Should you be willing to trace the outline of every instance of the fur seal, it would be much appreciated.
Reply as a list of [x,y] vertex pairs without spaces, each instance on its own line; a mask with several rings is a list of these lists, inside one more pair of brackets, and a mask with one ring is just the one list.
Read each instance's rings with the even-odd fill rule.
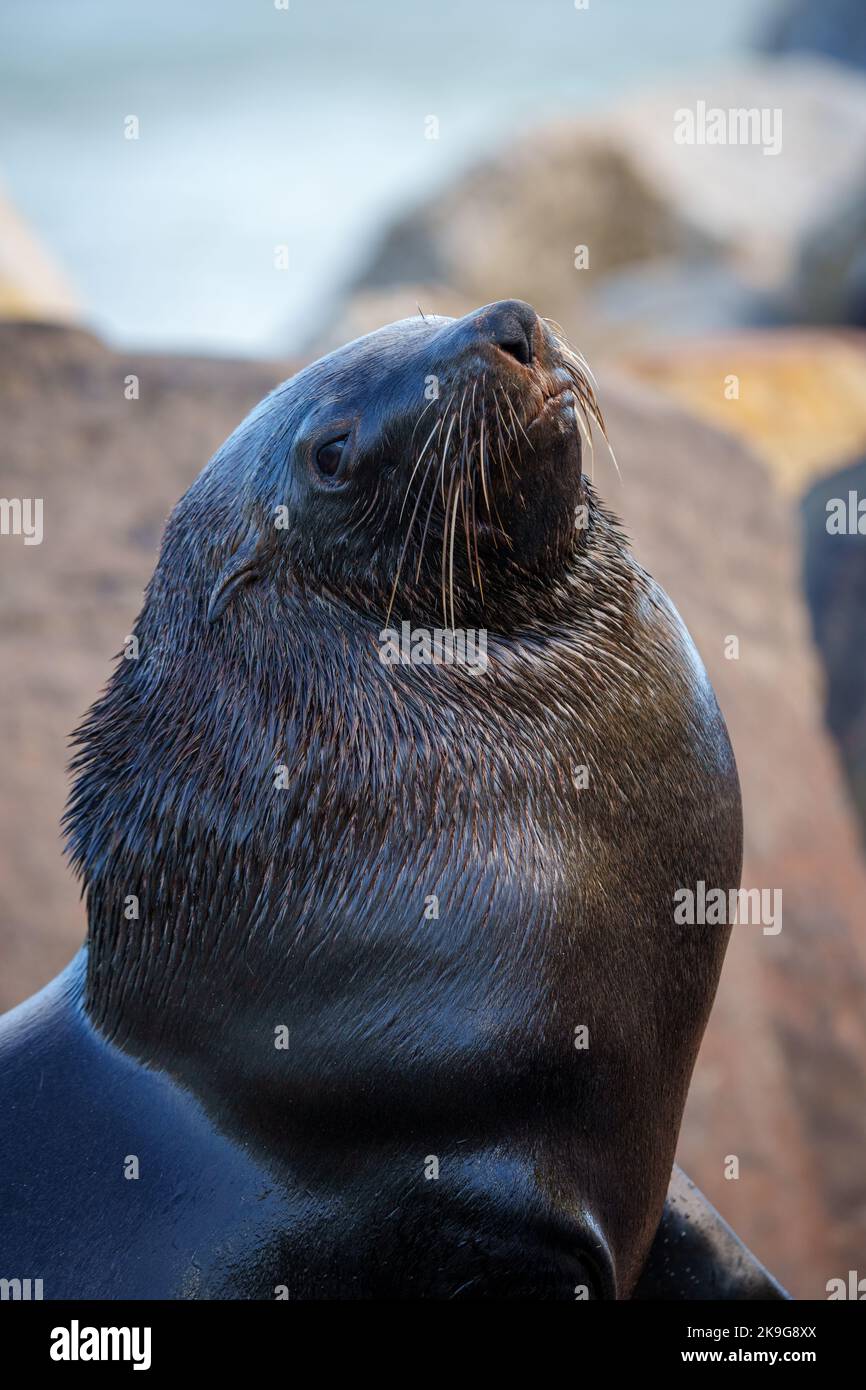
[[[46,1298],[624,1298],[633,1293],[660,1222],[687,1087],[718,979],[729,928],[676,924],[673,895],[687,884],[739,885],[742,831],[738,778],[724,723],[695,648],[670,601],[633,559],[617,523],[596,497],[582,463],[602,416],[586,364],[528,304],[505,300],[457,320],[420,317],[385,327],[309,366],[269,395],[225,442],[172,513],[136,629],[138,659],[123,660],[78,733],[67,842],[87,898],[88,942],[62,977],[0,1022],[0,1113],[6,1118],[0,1181],[3,1273],[43,1278]],[[444,642],[441,633],[484,633],[484,669]]]

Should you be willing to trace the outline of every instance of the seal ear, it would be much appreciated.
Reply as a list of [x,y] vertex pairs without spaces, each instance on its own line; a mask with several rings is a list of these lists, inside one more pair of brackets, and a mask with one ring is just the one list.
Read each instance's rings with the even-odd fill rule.
[[243,585],[255,581],[260,574],[258,557],[259,539],[258,532],[253,532],[241,545],[225,564],[210,594],[207,615],[207,620],[209,624],[218,619],[228,606],[235,594]]

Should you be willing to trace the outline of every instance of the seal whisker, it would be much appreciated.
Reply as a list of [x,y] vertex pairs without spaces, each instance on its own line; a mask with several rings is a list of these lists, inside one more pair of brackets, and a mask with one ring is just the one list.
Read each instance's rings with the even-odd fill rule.
[[467,468],[467,444],[464,438],[459,459],[459,482],[460,504],[463,520],[463,527],[466,543],[467,556],[470,569],[470,576],[474,585],[474,579],[472,575],[472,558],[467,507],[466,502]]
[[505,417],[501,409],[501,399],[498,387],[495,387],[497,406],[502,433],[506,441],[512,441],[512,431],[510,423]]
[[429,400],[427,404],[420,413],[410,437],[410,446],[414,441],[418,428],[421,422],[429,409],[436,404],[436,397],[434,397]]
[[[495,491],[491,488],[489,494],[487,490],[487,477],[489,452],[485,436],[482,446],[483,450],[481,462],[482,476],[482,483],[484,487],[488,519],[492,528],[494,546],[498,549],[500,538],[507,540],[507,532],[501,517],[496,499]],[[497,455],[500,473],[506,485],[508,484],[508,476],[503,458],[501,430],[497,432]]]
[[592,436],[592,424],[597,424],[604,439],[606,447],[619,479],[623,481],[620,467],[610,440],[605,420],[597,398],[597,381],[589,364],[584,355],[569,344],[560,325],[550,319],[543,320],[551,330],[565,369],[573,385],[579,408],[587,427],[592,467],[594,456]]
[[[434,480],[426,517],[419,548],[418,560],[416,565],[415,578],[416,584],[419,580],[421,568],[431,516],[437,493],[437,486]],[[440,477],[444,470],[444,456],[440,456]]]
[[450,530],[449,567],[449,587],[451,626],[452,633],[455,629],[454,610],[454,546],[456,531],[457,508],[459,496],[459,490],[455,490],[454,501]]
[[[474,448],[471,432],[468,427],[462,441],[460,466],[461,470],[461,490],[468,563],[473,586],[483,595],[478,549],[477,512],[475,500],[475,480],[472,459]],[[468,425],[475,421],[478,379],[473,385]],[[483,437],[485,419],[482,409],[479,422],[479,460],[480,458],[480,441]],[[481,378],[482,386],[486,381],[486,373]],[[472,515],[472,522],[470,527],[469,511]]]
[[573,352],[567,345],[563,345],[562,351],[565,358],[565,366],[574,387],[581,414],[589,430],[589,439],[591,454],[593,449],[592,440],[592,427],[593,423],[599,427],[608,453],[621,483],[623,478],[609,435],[604,417],[591,383],[592,374],[583,357]]
[[[467,495],[471,469],[472,441],[471,427],[475,416],[476,381],[473,386],[466,431],[461,433],[460,473],[461,506],[463,513],[467,555],[471,582],[476,588],[476,579],[470,535],[469,519],[467,509]],[[461,403],[461,425],[463,404]]]
[[487,487],[486,468],[486,459],[485,422],[483,417],[480,424],[479,447],[479,469],[483,494],[488,516],[492,521],[492,516],[489,496]]
[[[530,448],[535,452],[535,445],[528,435],[522,421],[519,416],[514,410],[513,406],[509,397],[505,397],[512,417],[515,422],[516,429],[519,429]],[[515,431],[515,443],[517,438]]]
[[441,432],[444,421],[448,418],[456,395],[456,390],[451,395],[447,404],[444,409],[440,414],[437,438],[441,436]]
[[443,508],[447,509],[444,496],[444,461],[447,457],[451,438],[456,420],[453,412],[452,412],[442,449],[443,459],[443,472],[442,476],[443,494]]
[[461,456],[461,505],[463,514],[467,556],[471,581],[474,587],[482,591],[477,541],[477,526],[475,516],[475,494],[474,471],[472,464],[472,446],[465,443]]
[[425,452],[431,441],[436,430],[436,426],[434,426],[423,447],[409,479],[398,519],[398,524],[402,518],[410,492],[412,483],[423,460]]
[[[499,437],[499,462],[503,479],[507,481],[507,469],[511,471],[515,478],[519,476],[508,449],[508,441],[517,444],[517,437],[512,432],[504,418],[499,407],[499,394],[497,390],[497,410],[502,428]],[[503,432],[505,436],[505,446],[503,451]]]
[[[384,626],[388,626],[405,557],[411,537],[412,531],[431,469],[436,460],[436,454],[431,454],[428,464],[421,482],[413,511],[408,523],[405,536],[398,559]],[[435,497],[435,483],[431,494]],[[401,507],[401,518],[404,511]]]
[[479,594],[483,603],[484,594],[478,546],[478,526],[475,479],[474,472],[470,472],[470,497],[472,520],[472,529],[474,546],[475,568],[478,584]]
[[[452,471],[448,492],[447,501],[444,507],[444,519],[441,554],[441,590],[443,621],[447,627],[448,620],[447,589],[446,579],[447,573],[448,538],[449,522],[451,507],[451,498],[454,487],[454,475]],[[443,460],[443,488],[444,486],[444,458]]]
[[594,482],[594,447],[592,438],[591,427],[588,427],[584,413],[579,403],[576,400],[573,410],[574,419],[581,437],[585,439],[589,450],[590,462],[590,476]]

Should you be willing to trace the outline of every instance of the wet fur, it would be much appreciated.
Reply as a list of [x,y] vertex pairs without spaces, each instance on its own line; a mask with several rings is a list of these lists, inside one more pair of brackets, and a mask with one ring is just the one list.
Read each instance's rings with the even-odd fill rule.
[[[726,888],[739,885],[742,828],[736,773],[723,722],[695,651],[671,604],[632,558],[618,525],[597,500],[568,439],[555,469],[520,440],[551,386],[540,370],[530,389],[483,359],[488,388],[445,445],[450,396],[469,371],[456,324],[401,324],[341,351],[279,389],[232,436],[174,512],[138,624],[141,659],[123,661],[80,732],[67,825],[71,856],[85,883],[89,921],[86,1010],[102,1037],[191,1089],[222,1132],[259,1156],[292,1206],[263,1270],[263,1287],[285,1267],[295,1296],[525,1296],[569,1299],[582,1281],[599,1297],[628,1295],[659,1221],[687,1087],[724,955],[727,929],[673,925],[674,890],[701,881]],[[292,451],[315,409],[358,401],[366,487],[341,516],[311,505]],[[439,623],[487,628],[489,668],[383,666],[376,653],[385,620]],[[443,402],[425,416],[440,435],[424,476],[421,381],[439,371]],[[481,419],[487,438],[489,508],[481,485]],[[273,528],[273,509],[285,501],[293,520],[287,532]],[[560,341],[548,330],[549,361],[565,362]],[[424,1181],[424,1159],[438,1156],[440,1179]],[[590,1050],[575,1050],[574,1029],[589,1026]],[[290,1028],[289,1051],[274,1049],[274,1029]],[[123,916],[128,894],[140,899],[140,920]],[[574,530],[575,505],[587,505],[589,526]],[[289,768],[288,787],[274,789],[277,766]],[[440,917],[428,921],[424,906],[435,893]],[[589,767],[589,788],[574,785],[580,766]],[[599,419],[592,394],[580,403]]]

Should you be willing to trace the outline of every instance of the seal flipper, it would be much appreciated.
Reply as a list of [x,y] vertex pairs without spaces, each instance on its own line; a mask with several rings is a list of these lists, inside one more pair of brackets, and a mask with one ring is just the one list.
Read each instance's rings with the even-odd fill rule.
[[661,1221],[645,1265],[631,1298],[641,1300],[725,1300],[738,1301],[787,1300],[791,1297],[740,1240],[707,1199],[679,1167],[674,1166]]

